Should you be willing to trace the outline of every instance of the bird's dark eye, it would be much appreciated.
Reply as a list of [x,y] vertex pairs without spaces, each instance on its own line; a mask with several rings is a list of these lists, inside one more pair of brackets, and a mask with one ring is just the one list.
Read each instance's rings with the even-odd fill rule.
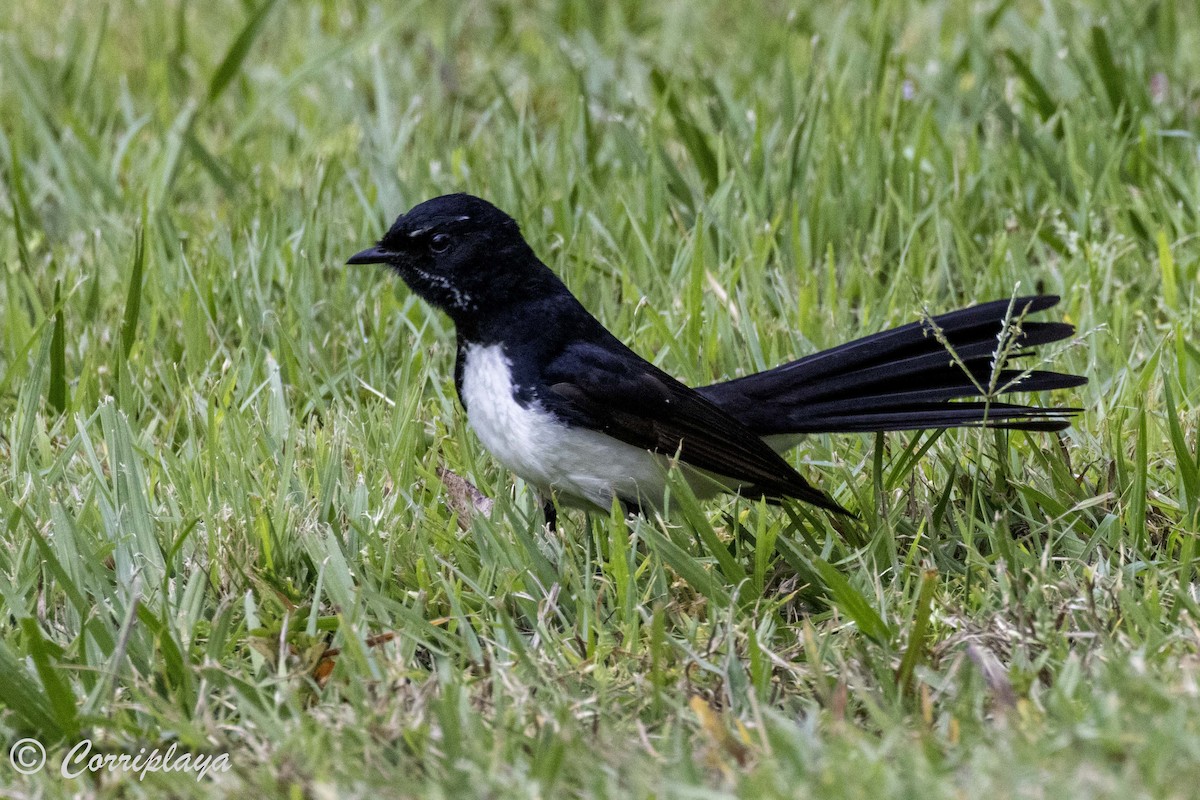
[[435,253],[444,253],[449,249],[451,242],[451,238],[448,234],[440,233],[433,236],[430,240],[429,246],[431,251]]

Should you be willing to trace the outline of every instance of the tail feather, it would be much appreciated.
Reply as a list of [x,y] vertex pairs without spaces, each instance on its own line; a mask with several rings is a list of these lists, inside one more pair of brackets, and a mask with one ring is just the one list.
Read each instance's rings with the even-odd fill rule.
[[[955,409],[963,403],[949,404],[944,402],[970,395],[980,395],[974,384],[967,381],[938,385],[931,381],[887,390],[880,388],[878,394],[863,394],[853,398],[854,407],[864,413],[902,408],[924,404],[939,403],[937,409],[945,408]],[[1027,373],[1016,370],[1003,370],[996,376],[997,393],[1043,391],[1077,386],[1087,382],[1079,377],[1052,372],[1035,371]],[[840,414],[847,410],[847,398],[838,397],[806,403],[803,407],[807,413],[817,417]],[[985,374],[975,376],[982,387],[987,388],[990,376]],[[991,406],[998,409],[1001,405],[994,401]],[[1032,409],[1036,411],[1053,409]]]
[[812,427],[798,427],[789,433],[807,433],[836,432],[843,433],[918,430],[959,427],[982,427],[1042,431],[1059,431],[1070,426],[1070,416],[1081,412],[1079,408],[1044,409],[1015,404],[972,402],[921,404],[884,411],[827,415]]
[[[1084,377],[1056,372],[1013,368],[1016,360],[1033,352],[1032,348],[1071,337],[1074,327],[1060,322],[1025,322],[1023,316],[1055,306],[1057,296],[1031,296],[982,304],[876,334],[752,375],[698,389],[760,435],[825,432],[862,432],[981,426],[1036,430],[1061,430],[1079,409],[1043,408],[994,401],[994,395],[1071,388],[1087,383]],[[985,401],[961,401],[973,397],[986,397]]]

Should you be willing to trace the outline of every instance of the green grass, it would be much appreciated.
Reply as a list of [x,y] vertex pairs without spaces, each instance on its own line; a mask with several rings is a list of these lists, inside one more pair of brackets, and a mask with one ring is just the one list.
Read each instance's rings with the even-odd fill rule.
[[[1200,532],[1200,14],[1193,3],[872,2],[854,6],[692,3],[175,3],[7,1],[0,12],[0,741],[35,736],[51,751],[48,771],[25,778],[0,759],[0,792],[17,795],[374,797],[1191,796],[1200,780],[1200,645],[1196,538]],[[1087,410],[1063,436],[983,433],[816,437],[795,455],[800,470],[862,516],[858,524],[731,499],[699,505],[679,486],[669,521],[572,513],[547,537],[532,493],[495,465],[466,428],[453,396],[451,327],[381,271],[341,266],[403,210],[430,196],[460,189],[483,195],[516,216],[536,250],[612,330],[671,373],[695,383],[741,374],[932,312],[1031,290],[1057,292],[1080,337],[1052,358],[1092,383],[1051,400]],[[197,782],[191,774],[59,778],[61,756],[83,737],[112,753],[165,745],[231,756],[233,771]],[[495,501],[485,516],[458,484],[445,468]]]

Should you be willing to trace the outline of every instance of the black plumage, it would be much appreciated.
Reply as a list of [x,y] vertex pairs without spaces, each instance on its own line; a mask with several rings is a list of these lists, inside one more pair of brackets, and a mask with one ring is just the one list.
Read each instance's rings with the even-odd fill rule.
[[459,340],[454,382],[469,418],[488,448],[546,495],[562,492],[604,509],[614,497],[634,509],[663,492],[662,460],[676,457],[692,471],[689,480],[711,481],[712,487],[776,499],[792,497],[841,513],[844,509],[797,473],[764,437],[824,432],[869,432],[983,425],[1037,431],[1062,430],[1078,409],[1028,406],[997,400],[1004,394],[1071,388],[1087,382],[1080,376],[1020,367],[1037,347],[1072,336],[1071,325],[1026,319],[1057,304],[1057,296],[1033,296],[986,303],[873,335],[755,374],[692,390],[627,348],[587,311],[524,241],[514,220],[486,201],[465,194],[431,199],[401,216],[378,244],[351,257],[350,264],[387,263],[420,296],[452,317]]
[[992,401],[964,401],[960,398],[1073,388],[1087,382],[1082,376],[1039,370],[1023,370],[1017,363],[1032,354],[1032,348],[1073,336],[1074,327],[1066,323],[1029,321],[1026,316],[1057,305],[1058,296],[1042,295],[989,302],[875,334],[749,376],[698,388],[698,392],[727,411],[757,434],[878,432],[982,425],[1036,431],[1052,431],[1066,428],[1078,408],[1046,408]]

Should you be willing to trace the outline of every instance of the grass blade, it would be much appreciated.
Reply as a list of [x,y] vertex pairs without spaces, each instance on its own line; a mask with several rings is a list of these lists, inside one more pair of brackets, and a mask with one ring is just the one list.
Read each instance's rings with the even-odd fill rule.
[[29,655],[40,678],[49,708],[54,717],[57,729],[68,735],[78,732],[78,724],[76,702],[68,683],[60,673],[60,667],[55,663],[62,655],[62,650],[47,640],[41,630],[36,619],[28,616],[20,620],[21,629],[29,649]]
[[137,335],[137,326],[142,304],[145,258],[145,218],[135,234],[135,244],[120,335],[121,346],[119,364],[128,359]]
[[927,639],[931,618],[933,597],[937,584],[938,574],[935,569],[927,569],[922,572],[918,596],[908,643],[897,672],[897,683],[902,692],[910,689],[915,668],[925,654],[927,647]]
[[1126,527],[1129,532],[1131,542],[1138,552],[1142,552],[1147,542],[1148,449],[1146,417],[1145,408],[1139,408],[1137,414],[1137,429],[1133,470],[1133,482],[1132,493],[1126,513]]
[[723,583],[715,578],[695,557],[658,530],[654,525],[645,525],[642,534],[651,547],[664,562],[700,594],[708,598],[720,608],[728,607],[730,600],[729,592]]
[[210,80],[207,102],[210,105],[217,100],[237,74],[249,53],[252,46],[259,34],[270,12],[278,0],[265,0],[262,4],[253,12],[232,44]]
[[1188,445],[1187,439],[1180,422],[1180,417],[1169,380],[1164,383],[1166,410],[1169,436],[1174,453],[1181,497],[1181,507],[1186,509],[1187,517],[1185,527],[1194,528],[1200,520],[1200,464]]
[[1102,26],[1094,25],[1091,29],[1091,38],[1092,52],[1099,76],[1114,114],[1129,114],[1132,110],[1129,106],[1129,98],[1126,93],[1126,80],[1114,57],[1106,32]]
[[693,161],[708,193],[715,191],[719,182],[719,170],[717,158],[705,134],[693,116],[679,98],[677,90],[670,83],[666,75],[657,68],[651,71],[651,81],[656,91],[665,102],[669,113],[675,124],[677,131]]
[[1006,48],[1003,53],[1033,100],[1039,114],[1043,120],[1048,120],[1058,111],[1058,105],[1052,98],[1041,81],[1037,78],[1024,60],[1011,48]]
[[833,603],[851,619],[862,633],[881,646],[887,646],[892,640],[894,633],[864,595],[852,586],[846,577],[830,563],[818,557],[810,559],[819,574]]
[[61,298],[61,280],[55,283],[54,302],[55,314],[50,347],[50,374],[47,398],[50,406],[60,414],[66,412],[68,403],[65,370],[65,335],[64,304]]
[[41,740],[58,741],[67,735],[57,721],[53,704],[38,685],[32,680],[24,666],[6,642],[0,639],[0,668],[4,675],[4,680],[0,681],[0,704],[15,713]]

